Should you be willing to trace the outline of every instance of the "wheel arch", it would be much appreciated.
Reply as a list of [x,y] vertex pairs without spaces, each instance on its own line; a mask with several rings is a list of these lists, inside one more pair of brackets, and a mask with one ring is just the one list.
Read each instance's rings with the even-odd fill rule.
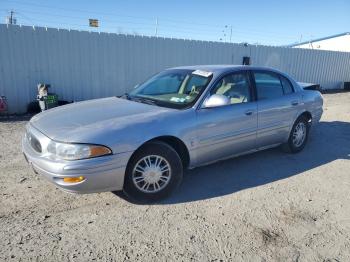
[[306,110],[302,112],[297,116],[297,117],[294,122],[301,117],[305,117],[308,121],[310,126],[312,121],[312,116],[311,112],[310,112]]
[[309,127],[311,127],[312,119],[312,115],[309,111],[305,110],[301,112],[298,112],[298,113],[295,118],[294,120],[289,127],[289,129],[288,136],[285,137],[284,142],[287,141],[292,130],[292,128],[294,124],[299,118],[304,116],[305,117],[307,118],[309,125]]
[[[283,144],[282,142],[282,149],[286,152],[291,153],[295,153],[300,151],[306,145],[304,144],[300,150],[292,149],[290,145],[291,133],[292,131],[293,133],[293,128],[297,122],[297,121],[303,117],[307,120],[307,126],[308,130],[311,126],[312,120],[312,115],[309,111],[305,110],[299,113],[298,113],[292,124],[290,128],[288,137],[287,138]],[[306,134],[306,136],[305,141],[306,141],[308,134]],[[305,143],[307,142],[302,142]]]
[[167,144],[173,148],[176,151],[180,158],[185,169],[189,166],[190,160],[190,156],[189,151],[185,143],[179,138],[175,136],[169,135],[164,135],[166,136],[161,136],[155,137],[146,141],[137,148],[134,153],[130,157],[128,163],[132,159],[136,152],[140,150],[147,144],[154,141],[159,141]]

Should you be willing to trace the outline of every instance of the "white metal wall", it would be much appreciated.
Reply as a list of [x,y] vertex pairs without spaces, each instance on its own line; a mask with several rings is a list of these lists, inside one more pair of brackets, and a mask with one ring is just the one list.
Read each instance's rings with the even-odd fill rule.
[[206,64],[242,64],[242,56],[250,56],[252,64],[277,68],[288,73],[299,81],[320,83],[323,88],[337,88],[345,81],[350,81],[350,53],[261,46],[246,46],[237,44],[160,38],[113,34],[84,32],[72,30],[37,28],[22,26],[0,25],[0,95],[5,95],[8,101],[10,113],[22,113],[26,111],[27,104],[35,99],[37,93],[36,84],[41,83],[48,83],[52,86],[51,91],[57,93],[62,100],[76,101],[123,94],[152,74],[169,67],[183,65]]

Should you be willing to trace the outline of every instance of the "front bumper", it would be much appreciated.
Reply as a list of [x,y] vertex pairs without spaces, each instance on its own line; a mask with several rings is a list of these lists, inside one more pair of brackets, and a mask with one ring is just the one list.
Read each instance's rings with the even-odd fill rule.
[[[34,150],[26,138],[25,136],[22,140],[22,150],[25,157],[36,173],[40,174],[58,187],[66,191],[76,193],[88,193],[112,191],[117,191],[122,189],[123,187],[126,166],[132,152],[129,152],[82,160],[68,161],[58,160],[51,160],[42,156],[42,155]],[[83,181],[75,183],[68,183],[63,181],[63,177],[78,177],[82,175],[85,179]],[[48,138],[32,127],[31,132],[39,141],[44,141],[43,145]]]

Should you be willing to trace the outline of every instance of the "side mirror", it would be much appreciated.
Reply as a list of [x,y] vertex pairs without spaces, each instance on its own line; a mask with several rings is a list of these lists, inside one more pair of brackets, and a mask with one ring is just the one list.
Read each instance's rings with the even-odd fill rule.
[[204,101],[203,106],[203,108],[210,108],[223,106],[230,105],[231,102],[229,98],[226,96],[218,94],[213,94],[215,95],[212,95]]

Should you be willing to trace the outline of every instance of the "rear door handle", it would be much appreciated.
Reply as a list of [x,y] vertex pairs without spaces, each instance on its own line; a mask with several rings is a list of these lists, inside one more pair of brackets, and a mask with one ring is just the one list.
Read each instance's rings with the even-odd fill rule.
[[291,104],[293,106],[295,106],[299,104],[299,102],[297,101],[292,101]]
[[252,115],[253,114],[253,110],[248,110],[244,113],[247,115]]

